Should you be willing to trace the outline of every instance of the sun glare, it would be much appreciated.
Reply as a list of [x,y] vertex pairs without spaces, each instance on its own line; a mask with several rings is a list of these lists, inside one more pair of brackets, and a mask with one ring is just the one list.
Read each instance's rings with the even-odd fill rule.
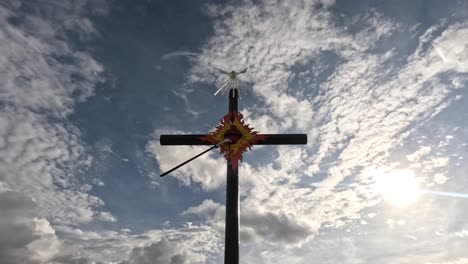
[[381,174],[376,177],[376,186],[378,190],[382,195],[385,200],[392,204],[400,206],[404,206],[416,202],[417,199],[420,193],[417,181],[414,174],[411,170],[407,169],[403,169],[401,170],[395,170],[385,173]]

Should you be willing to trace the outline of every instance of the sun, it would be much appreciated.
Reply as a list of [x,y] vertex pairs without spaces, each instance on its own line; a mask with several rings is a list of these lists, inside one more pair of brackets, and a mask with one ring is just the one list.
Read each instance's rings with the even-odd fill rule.
[[405,206],[416,202],[420,192],[417,179],[412,171],[408,169],[402,169],[398,170],[393,170],[389,172],[380,174],[376,176],[376,185],[377,189],[385,200],[394,205],[401,206]]

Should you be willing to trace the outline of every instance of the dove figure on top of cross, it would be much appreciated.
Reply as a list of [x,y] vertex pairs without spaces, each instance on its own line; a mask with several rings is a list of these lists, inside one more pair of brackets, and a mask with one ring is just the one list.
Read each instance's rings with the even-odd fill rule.
[[245,73],[250,66],[249,66],[238,72],[237,72],[233,70],[230,72],[214,67],[221,73],[229,76],[229,78],[225,81],[223,83],[219,89],[213,94],[216,95],[220,92],[223,94],[227,91],[231,90],[232,89],[240,91],[242,89],[246,88],[246,86],[237,76],[241,74]]

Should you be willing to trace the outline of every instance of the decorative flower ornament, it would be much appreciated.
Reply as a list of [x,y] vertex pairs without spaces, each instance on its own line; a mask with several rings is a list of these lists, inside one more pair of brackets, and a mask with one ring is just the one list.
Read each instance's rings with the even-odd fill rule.
[[242,163],[243,158],[243,154],[247,149],[251,150],[252,145],[258,142],[266,139],[266,136],[257,134],[259,133],[248,126],[250,125],[244,123],[242,114],[235,112],[230,112],[221,119],[221,123],[216,127],[214,131],[203,137],[202,140],[209,142],[215,145],[228,139],[230,142],[220,145],[220,151],[230,163],[233,169],[237,169],[239,159]]

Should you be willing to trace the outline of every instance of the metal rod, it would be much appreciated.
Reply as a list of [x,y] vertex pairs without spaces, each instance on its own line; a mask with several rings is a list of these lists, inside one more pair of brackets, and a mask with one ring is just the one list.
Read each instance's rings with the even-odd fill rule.
[[231,140],[227,139],[223,141],[202,152],[186,161],[182,163],[168,171],[160,175],[160,177],[163,177],[168,174],[179,168],[193,160],[210,151],[211,150],[216,148],[225,143],[230,141]]

